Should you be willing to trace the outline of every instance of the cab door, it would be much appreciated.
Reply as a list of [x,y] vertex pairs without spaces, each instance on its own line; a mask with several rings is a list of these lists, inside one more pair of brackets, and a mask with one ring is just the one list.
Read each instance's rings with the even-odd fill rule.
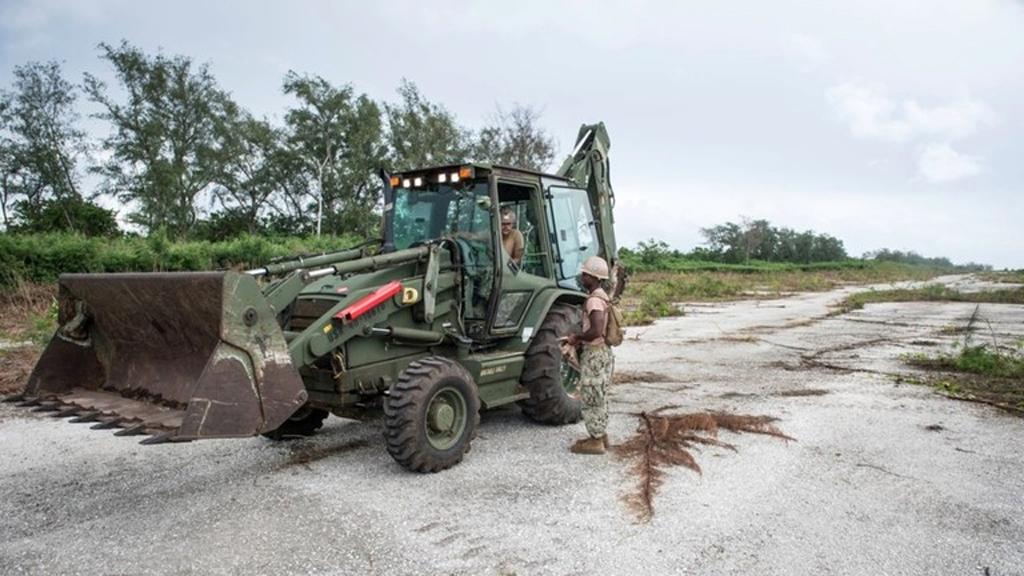
[[554,277],[559,286],[568,289],[580,290],[577,279],[581,265],[588,258],[602,253],[596,223],[593,217],[587,191],[583,189],[559,185],[551,185],[546,194],[549,223],[551,249],[554,253]]
[[[547,218],[539,181],[515,178],[496,178],[496,194],[498,201],[497,218],[501,220],[503,214],[512,214],[515,223],[508,229],[502,229],[497,243],[499,284],[491,324],[491,335],[502,336],[516,333],[533,297],[544,288],[554,286],[553,276],[554,260],[547,237]],[[502,244],[506,234],[521,234],[524,246],[522,257],[517,262]]]

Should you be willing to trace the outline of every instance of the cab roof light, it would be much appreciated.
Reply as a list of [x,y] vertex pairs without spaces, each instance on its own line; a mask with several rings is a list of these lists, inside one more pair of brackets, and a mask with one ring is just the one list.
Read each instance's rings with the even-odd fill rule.
[[402,182],[402,187],[405,188],[411,188],[412,186],[412,182],[409,178],[405,178]]
[[421,177],[415,177],[414,182],[414,186],[417,187],[421,187],[423,184],[423,178]]
[[450,176],[450,180],[452,183],[456,183],[460,181],[459,174],[458,172],[452,172]]
[[390,184],[392,188],[398,187],[400,183],[400,178],[397,176],[391,176],[390,179]]
[[448,176],[446,173],[442,172],[437,175],[437,182],[440,183],[445,183],[447,182]]
[[473,168],[470,166],[464,166],[459,169],[458,175],[460,179],[471,179],[473,176]]

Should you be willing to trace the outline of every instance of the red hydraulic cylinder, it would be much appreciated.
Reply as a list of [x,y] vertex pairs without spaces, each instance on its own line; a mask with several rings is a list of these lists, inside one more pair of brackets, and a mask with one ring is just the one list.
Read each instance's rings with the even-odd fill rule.
[[378,306],[401,291],[402,289],[402,283],[398,281],[393,281],[384,285],[373,292],[367,295],[335,314],[334,318],[346,322],[350,322],[355,320]]

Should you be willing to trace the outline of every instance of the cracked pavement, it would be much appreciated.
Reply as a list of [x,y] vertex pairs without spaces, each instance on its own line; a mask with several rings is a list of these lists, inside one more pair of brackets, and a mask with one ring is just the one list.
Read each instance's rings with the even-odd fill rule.
[[[975,304],[917,302],[880,304],[833,317],[829,307],[858,286],[823,293],[797,294],[788,298],[685,305],[686,315],[628,331],[627,342],[616,350],[618,372],[639,377],[610,389],[612,441],[628,436],[636,427],[635,413],[675,403],[683,411],[716,410],[777,416],[779,426],[795,443],[754,435],[721,435],[739,451],[707,448],[696,454],[704,473],[670,469],[649,524],[637,524],[618,498],[632,486],[626,463],[614,459],[571,456],[566,448],[582,431],[582,425],[554,428],[531,425],[513,407],[485,414],[472,450],[461,465],[437,475],[414,475],[401,470],[384,451],[380,422],[358,423],[331,417],[321,435],[299,442],[273,443],[260,438],[151,446],[0,404],[0,574],[759,574],[1024,574],[1024,452],[1020,449],[1024,420],[988,406],[954,401],[894,376],[914,373],[900,361],[900,354],[947,349],[962,338],[947,329],[967,322]],[[975,336],[1010,342],[1024,337],[1024,306],[981,304],[987,327]],[[981,287],[973,277],[958,276],[939,279],[962,290]]]

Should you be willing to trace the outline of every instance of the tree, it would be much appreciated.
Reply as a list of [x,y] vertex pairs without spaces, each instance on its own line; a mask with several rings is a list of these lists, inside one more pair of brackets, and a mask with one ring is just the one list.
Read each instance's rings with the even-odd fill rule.
[[[302,76],[290,71],[285,77],[284,92],[298,99],[298,106],[288,110],[285,117],[288,147],[291,158],[280,157],[281,165],[300,169],[308,175],[307,181],[315,184],[314,196],[317,208],[316,233],[320,236],[323,220],[327,221],[331,233],[369,234],[375,224],[372,213],[380,198],[382,187],[375,173],[383,164],[386,153],[380,108],[366,95],[355,95],[350,85],[337,87],[318,76]],[[287,174],[278,174],[283,179],[292,178]]]
[[384,104],[387,118],[391,165],[399,169],[406,169],[463,162],[469,155],[471,148],[471,139],[469,133],[458,125],[454,116],[442,106],[429,102],[422,96],[414,83],[403,79],[398,90],[401,100],[398,104]]
[[505,112],[499,107],[490,124],[481,129],[475,141],[473,155],[476,159],[514,167],[543,171],[548,168],[555,156],[554,140],[539,126],[540,112],[532,107],[516,104],[510,111]]
[[12,104],[9,94],[0,91],[0,223],[6,229],[9,224],[9,210],[17,192],[17,147],[10,130],[12,122],[10,110]]
[[639,259],[640,263],[652,269],[664,268],[667,262],[673,255],[667,243],[662,241],[652,238],[646,241],[640,241],[637,246],[636,253]]
[[47,232],[60,231],[73,232],[92,237],[114,237],[120,235],[115,213],[79,196],[69,195],[63,197],[46,199],[36,206],[20,202],[15,209],[18,223],[10,228],[18,232]]
[[175,237],[187,237],[198,217],[197,198],[211,186],[222,171],[217,126],[231,104],[229,96],[220,89],[206,65],[194,66],[191,58],[180,56],[148,55],[124,41],[116,47],[100,43],[101,57],[111,64],[126,98],[121,102],[110,95],[105,84],[90,73],[85,75],[85,92],[105,110],[96,117],[109,121],[114,131],[103,141],[111,157],[96,170],[105,177],[105,189],[122,201],[134,203],[135,209],[129,219],[151,231],[164,227]]
[[701,229],[701,233],[705,238],[705,242],[713,254],[717,255],[716,259],[725,262],[736,263],[742,261],[744,254],[744,232],[740,225],[729,222],[724,224]]
[[216,177],[216,183],[213,189],[213,199],[226,212],[217,218],[218,223],[231,222],[230,229],[236,232],[256,233],[260,226],[261,217],[279,190],[275,176],[278,169],[274,164],[283,152],[283,134],[266,121],[254,118],[248,113],[232,104],[227,107],[225,115],[217,120],[217,139],[220,143],[219,154],[221,158],[217,164],[220,170]]
[[[0,94],[0,169],[2,173],[2,195],[0,205],[4,225],[10,224],[11,209],[16,204],[19,212],[28,213],[39,210],[45,201],[55,199],[78,198],[78,162],[86,152],[85,134],[77,126],[79,117],[74,107],[77,97],[74,86],[63,78],[59,63],[51,61],[46,63],[32,62],[15,68],[13,92]],[[66,228],[74,230],[76,225],[69,212],[64,212]]]
[[710,256],[715,260],[732,263],[747,262],[752,258],[772,262],[783,262],[804,263],[841,260],[847,257],[842,241],[827,234],[817,234],[810,230],[800,233],[788,228],[776,228],[765,220],[751,220],[744,218],[740,224],[730,222],[701,230]]

